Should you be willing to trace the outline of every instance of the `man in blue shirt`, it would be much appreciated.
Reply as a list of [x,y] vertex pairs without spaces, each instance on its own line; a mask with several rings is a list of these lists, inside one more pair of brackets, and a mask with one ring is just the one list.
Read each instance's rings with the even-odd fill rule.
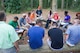
[[80,42],[80,24],[79,26],[80,20],[79,19],[75,19],[74,22],[75,23],[71,26],[69,26],[66,32],[66,41],[67,45],[72,46],[74,46]]
[[26,25],[26,21],[27,23],[26,18],[26,14],[23,14],[23,16],[20,20],[20,26],[22,26]]
[[42,47],[43,43],[42,38],[43,40],[44,34],[44,29],[40,26],[42,26],[42,22],[39,18],[36,22],[36,25],[30,28],[28,32],[29,42],[30,47],[33,49],[37,49]]

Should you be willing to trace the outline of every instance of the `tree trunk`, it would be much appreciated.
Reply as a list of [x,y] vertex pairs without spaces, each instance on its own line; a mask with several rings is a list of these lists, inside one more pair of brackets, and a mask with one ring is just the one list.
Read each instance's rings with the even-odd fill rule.
[[64,5],[64,0],[62,0],[61,8],[63,11]]
[[31,0],[31,8],[33,8],[33,0]]
[[66,9],[68,9],[68,0],[66,2]]
[[42,9],[42,0],[39,0],[39,5]]
[[3,12],[4,10],[4,0],[1,0],[1,5]]
[[52,10],[54,13],[57,9],[57,0],[52,0]]

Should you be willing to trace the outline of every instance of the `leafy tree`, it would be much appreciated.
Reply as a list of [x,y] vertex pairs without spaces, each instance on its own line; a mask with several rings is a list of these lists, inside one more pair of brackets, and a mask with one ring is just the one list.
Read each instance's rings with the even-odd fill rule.
[[4,4],[5,6],[5,11],[11,13],[20,13],[21,11],[21,0],[5,0]]

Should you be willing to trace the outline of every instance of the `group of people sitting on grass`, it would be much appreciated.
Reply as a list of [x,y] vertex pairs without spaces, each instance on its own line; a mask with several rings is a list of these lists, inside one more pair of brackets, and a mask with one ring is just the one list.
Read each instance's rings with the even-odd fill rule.
[[[37,15],[36,16],[37,17],[39,18],[37,19],[38,18],[34,19],[35,17],[35,14],[33,10],[31,13],[29,11],[28,15],[24,14],[23,15],[22,19],[21,17],[20,20],[19,21],[20,25],[18,24],[18,20],[19,18],[16,16],[15,15],[14,20],[10,21],[8,25],[5,21],[6,21],[6,16],[4,12],[0,12],[0,53],[17,53],[19,50],[18,39],[19,41],[18,33],[17,35],[16,30],[23,29],[23,30],[27,30],[26,34],[25,34],[28,38],[28,42],[31,49],[36,50],[34,49],[38,49],[42,47],[44,43],[43,44],[43,39],[45,36],[45,31],[43,27],[43,22],[41,18],[42,18],[42,10],[38,9],[36,12]],[[64,21],[60,21],[60,18],[57,12],[52,13],[51,9],[48,15],[48,21],[47,19],[45,27],[46,29],[49,28],[48,33],[48,37],[46,41],[47,41],[48,45],[49,46],[51,50],[62,50],[65,43],[69,46],[72,47],[76,45],[80,42],[80,13],[78,13],[76,14],[76,18],[74,19],[72,23],[70,22],[71,18],[68,14],[68,11],[65,11],[65,16]],[[63,36],[63,30],[59,27],[62,25],[64,26],[62,27],[69,25],[66,30]],[[30,27],[25,27],[28,25]],[[65,38],[62,37],[64,36],[65,34]],[[70,25],[68,24],[72,24]],[[26,28],[23,28],[24,27]],[[27,40],[26,41],[27,43]]]

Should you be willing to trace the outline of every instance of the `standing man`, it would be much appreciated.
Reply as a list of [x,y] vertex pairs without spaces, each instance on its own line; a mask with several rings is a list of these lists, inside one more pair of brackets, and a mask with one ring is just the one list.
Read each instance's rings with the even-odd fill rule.
[[80,23],[79,25],[80,21],[80,20],[76,18],[74,21],[73,25],[68,27],[67,31],[66,32],[66,44],[69,46],[74,46],[80,42]]
[[33,49],[37,49],[42,47],[43,43],[42,38],[43,40],[44,34],[44,29],[40,26],[42,26],[42,22],[39,18],[36,22],[36,25],[30,28],[28,32],[29,42],[30,47]]
[[19,49],[17,40],[18,42],[19,38],[13,27],[5,23],[6,17],[5,13],[4,12],[0,12],[0,53],[17,53],[17,52]]
[[53,23],[52,26],[52,27],[48,32],[49,39],[47,40],[48,44],[52,51],[53,50],[59,50],[63,48],[63,33],[61,29],[57,28],[58,24],[57,23]]

